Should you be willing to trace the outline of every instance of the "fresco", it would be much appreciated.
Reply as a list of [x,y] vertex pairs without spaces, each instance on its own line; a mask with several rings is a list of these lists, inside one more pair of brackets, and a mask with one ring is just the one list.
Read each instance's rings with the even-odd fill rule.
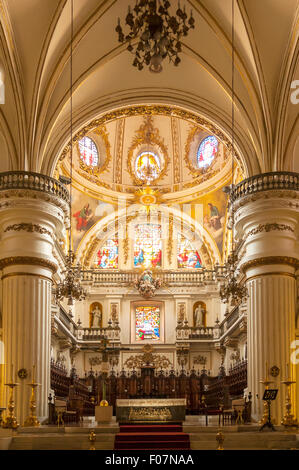
[[220,189],[210,193],[195,201],[196,204],[202,204],[202,214],[203,220],[198,222],[203,224],[204,228],[208,230],[212,237],[214,238],[221,255],[223,254],[223,240],[224,232],[228,199],[228,195],[220,188]]
[[72,213],[72,221],[73,243],[73,248],[75,252],[81,240],[87,231],[97,222],[111,213],[115,208],[111,205],[95,199],[73,188]]

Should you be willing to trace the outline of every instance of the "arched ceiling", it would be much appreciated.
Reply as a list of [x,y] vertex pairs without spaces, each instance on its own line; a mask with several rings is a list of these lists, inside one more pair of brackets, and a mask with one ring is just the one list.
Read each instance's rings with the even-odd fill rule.
[[[73,186],[86,194],[113,204],[117,200],[122,199],[134,204],[138,191],[148,184],[160,193],[160,203],[189,202],[195,198],[201,196],[230,183],[232,170],[231,151],[231,142],[217,126],[193,113],[187,112],[172,106],[143,106],[126,107],[105,114],[81,129],[73,138],[73,169],[72,176]],[[212,137],[216,142],[217,150],[210,163],[201,167],[198,166],[198,153],[200,144]],[[54,175],[58,178],[61,174],[70,177],[70,145],[67,145],[60,156]],[[97,161],[93,167],[88,158],[84,161],[80,152],[80,147],[83,137],[87,137],[94,142]],[[148,181],[142,177],[144,171],[149,171],[145,163],[147,160],[148,151],[157,159],[159,167],[157,167],[158,174]],[[234,180],[244,177],[242,162],[237,154],[238,162],[233,166],[236,171]],[[141,177],[136,170],[138,161],[141,169]],[[143,154],[146,160],[141,160]]]
[[[122,0],[74,0],[73,107],[74,133],[105,112],[136,104],[171,105],[194,113],[215,124],[228,138],[231,134],[231,2],[227,0],[185,0],[187,10],[192,7],[195,20],[195,30],[191,31],[183,43],[182,61],[178,68],[165,64],[162,74],[152,74],[148,70],[138,71],[132,66],[132,56],[118,43],[115,28],[118,17],[125,18],[129,2]],[[70,114],[70,69],[69,65],[70,43],[70,0],[0,0],[0,57],[5,73],[6,102],[0,106],[0,131],[5,141],[6,168],[23,169],[53,174],[57,159],[69,140]],[[292,170],[294,162],[293,154],[299,127],[297,107],[290,100],[291,82],[298,77],[298,18],[299,0],[235,0],[236,53],[235,57],[236,148],[243,161],[247,175],[274,170]]]

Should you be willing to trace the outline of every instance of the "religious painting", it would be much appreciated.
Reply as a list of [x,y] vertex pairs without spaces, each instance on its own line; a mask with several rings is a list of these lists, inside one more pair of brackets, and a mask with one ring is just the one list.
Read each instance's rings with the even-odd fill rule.
[[86,227],[88,226],[88,222],[89,220],[93,215],[91,208],[89,203],[87,203],[78,211],[73,214],[73,216],[76,220],[76,230],[80,232],[82,231],[86,231]]
[[136,341],[153,340],[160,340],[160,308],[156,306],[137,306],[135,310],[135,337]]
[[142,267],[146,268],[157,267],[161,267],[162,263],[162,248],[161,229],[161,225],[153,224],[140,224],[135,226],[134,260],[134,267]]
[[177,243],[177,256],[178,268],[189,268],[194,269],[201,268],[202,264],[200,256],[197,250],[193,248],[191,242],[180,234],[178,234]]
[[224,228],[226,222],[227,200],[227,194],[223,192],[222,188],[206,195],[195,202],[197,204],[202,204],[203,210],[203,225],[211,235],[214,239],[216,243],[220,253],[222,255],[223,246],[223,242]]
[[81,192],[73,188],[72,207],[72,216],[73,238],[73,250],[76,250],[81,240],[87,231],[97,222],[105,217],[111,213],[114,209],[113,205],[105,203]]
[[96,263],[97,267],[104,269],[118,269],[118,238],[114,238],[112,239],[108,239],[101,247],[97,253]]

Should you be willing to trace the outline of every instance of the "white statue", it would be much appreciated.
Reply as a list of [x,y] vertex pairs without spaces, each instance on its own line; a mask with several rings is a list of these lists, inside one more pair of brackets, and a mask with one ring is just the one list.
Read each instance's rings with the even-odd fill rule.
[[93,326],[100,328],[101,327],[102,313],[97,305],[93,312],[92,311],[93,317]]
[[201,305],[195,309],[194,316],[195,326],[198,327],[204,327],[204,323],[205,311],[204,307]]

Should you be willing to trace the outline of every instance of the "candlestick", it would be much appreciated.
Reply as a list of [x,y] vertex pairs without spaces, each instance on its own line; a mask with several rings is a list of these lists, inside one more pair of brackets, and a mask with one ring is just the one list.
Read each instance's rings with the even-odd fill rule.
[[[14,400],[13,395],[14,388],[19,385],[17,383],[13,383],[13,381],[9,381],[11,382],[4,385],[8,386],[10,390],[9,398],[8,411],[8,416],[3,420],[2,427],[5,428],[17,429],[19,427],[19,423],[17,421],[15,414],[14,415],[15,404]],[[13,373],[13,369],[12,367],[12,371]]]
[[[292,410],[291,391],[291,385],[297,382],[291,380],[290,378],[286,378],[286,380],[281,382],[286,386],[286,394],[285,409],[285,413],[283,419],[281,423],[286,429],[290,429],[298,427],[298,422],[296,418],[294,416],[291,411]],[[288,370],[288,363],[287,365],[287,372]]]
[[37,407],[35,395],[35,390],[40,384],[35,383],[34,380],[34,372],[35,366],[33,366],[33,372],[32,383],[26,384],[31,387],[30,409],[30,413],[24,423],[24,427],[39,427],[40,423],[37,418],[36,413],[36,409]]

